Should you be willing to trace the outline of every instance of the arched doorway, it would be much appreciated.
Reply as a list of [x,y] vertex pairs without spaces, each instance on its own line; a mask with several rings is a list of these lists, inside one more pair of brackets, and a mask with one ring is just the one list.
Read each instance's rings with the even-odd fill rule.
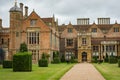
[[87,54],[88,53],[84,52],[82,54],[82,62],[88,61],[87,60]]

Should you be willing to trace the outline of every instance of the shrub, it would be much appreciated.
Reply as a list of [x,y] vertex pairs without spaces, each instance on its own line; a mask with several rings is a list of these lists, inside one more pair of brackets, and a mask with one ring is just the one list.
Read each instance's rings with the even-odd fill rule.
[[31,54],[27,52],[21,53],[23,52],[20,52],[18,53],[13,56],[13,71],[32,71],[32,54]]
[[61,62],[59,56],[59,52],[57,51],[55,52],[53,52],[53,59],[52,63],[55,63],[56,64]]
[[27,52],[28,51],[26,43],[25,42],[21,44],[20,45],[20,52]]
[[109,62],[109,58],[107,56],[104,60],[104,62]]
[[118,67],[120,67],[120,58],[118,61]]
[[61,58],[61,62],[65,62],[65,58],[64,53]]
[[43,59],[39,60],[39,64],[38,62],[39,66],[40,67],[48,67],[48,60],[46,59]]
[[104,62],[109,62],[108,54],[106,52],[106,57],[104,58]]
[[47,61],[45,53],[43,53],[41,58],[38,62],[38,66],[41,67],[48,67],[48,59]]
[[4,60],[5,56],[5,52],[1,47],[0,50],[0,64],[2,64]]
[[3,68],[12,68],[12,61],[8,61],[7,60],[3,61]]
[[92,61],[93,63],[97,63],[98,62],[97,57],[98,56],[93,56]]
[[53,54],[53,59],[56,57],[56,53],[54,51]]
[[61,62],[59,58],[60,57],[56,57],[53,59],[53,63],[57,64]]
[[109,59],[109,63],[117,63],[118,61],[116,57],[112,57],[112,55]]
[[72,63],[76,63],[78,62],[74,59],[74,55],[72,53],[70,61]]

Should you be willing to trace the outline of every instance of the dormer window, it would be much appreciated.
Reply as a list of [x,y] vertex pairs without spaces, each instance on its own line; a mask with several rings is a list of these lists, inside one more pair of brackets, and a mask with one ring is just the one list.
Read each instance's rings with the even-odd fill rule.
[[97,28],[92,28],[91,32],[97,32]]
[[114,32],[119,32],[119,28],[117,26],[115,29],[114,27]]
[[68,28],[68,33],[72,33],[72,28]]
[[32,19],[31,21],[30,19],[30,26],[35,26],[37,21],[36,19]]

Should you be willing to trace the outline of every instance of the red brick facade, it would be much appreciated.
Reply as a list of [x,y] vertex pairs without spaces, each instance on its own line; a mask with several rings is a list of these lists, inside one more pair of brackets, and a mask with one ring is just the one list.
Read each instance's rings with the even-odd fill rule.
[[115,56],[120,56],[120,24],[117,23],[117,22],[114,24],[110,24],[110,18],[98,18],[98,24],[94,23],[93,24],[89,24],[89,18],[83,18],[77,19],[77,25],[73,25],[70,23],[67,25],[59,25],[58,27],[58,21],[55,21],[54,14],[53,17],[42,18],[33,10],[28,16],[28,8],[26,5],[25,10],[25,17],[23,14],[23,5],[21,2],[20,7],[21,8],[17,7],[17,3],[15,3],[15,6],[10,9],[10,24],[9,28],[4,28],[2,25],[2,19],[0,19],[0,47],[2,47],[6,52],[6,59],[12,59],[13,54],[17,53],[19,51],[20,45],[21,43],[25,42],[27,45],[29,51],[32,52],[33,57],[33,61],[37,61],[41,58],[41,54],[44,52],[50,55],[50,60],[52,60],[53,52],[56,51],[60,51],[61,56],[64,57],[66,58],[64,59],[70,59],[72,54],[76,59],[77,57],[78,61],[79,62],[86,61],[91,62],[91,60],[93,56],[97,56],[99,60],[100,59],[102,60],[106,57],[106,53],[109,56],[113,54]]
[[[9,53],[5,53],[10,55],[7,56],[7,59],[12,59],[13,54],[17,53],[19,51],[20,45],[21,43],[25,42],[27,44],[28,48],[29,51],[32,52],[33,56],[33,60],[34,62],[39,61],[37,60],[41,58],[41,55],[43,52],[49,54],[50,56],[50,60],[52,60],[52,57],[53,51],[59,51],[59,36],[57,27],[57,22],[55,20],[54,16],[49,18],[42,18],[34,11],[33,10],[29,16],[27,16],[27,10],[24,17],[23,15],[23,11],[21,11],[19,7],[16,7],[16,3],[14,7],[10,9],[10,27],[8,28],[3,28],[1,25],[0,30],[0,40],[4,40],[6,42],[0,44],[3,49],[4,49]],[[14,10],[14,8],[15,7],[18,9]],[[8,41],[7,42],[6,40],[10,40]]]

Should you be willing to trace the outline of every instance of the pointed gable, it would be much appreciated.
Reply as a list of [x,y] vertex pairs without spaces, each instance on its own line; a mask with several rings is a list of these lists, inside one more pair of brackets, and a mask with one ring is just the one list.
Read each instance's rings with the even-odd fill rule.
[[[50,28],[47,26],[41,18],[42,17],[38,16],[38,15],[35,11],[31,11],[33,12],[23,21],[24,24],[23,25],[24,29],[26,26],[26,28],[31,27],[35,27],[40,28],[41,31],[49,31]],[[34,26],[31,26],[31,20],[36,20],[35,24],[36,23]]]
[[[99,26],[94,23],[93,23],[90,29],[91,33],[92,33],[92,37],[95,38],[99,37],[100,38],[104,37],[104,33],[102,31],[99,27]],[[95,28],[96,30],[97,31],[94,30]]]
[[61,35],[63,39],[64,38],[76,38],[77,36],[77,32],[74,28],[71,23],[69,23],[66,28],[66,30],[65,28]]
[[[113,23],[113,25],[110,29],[108,33],[107,37],[120,37],[120,24],[115,23],[114,25]],[[118,29],[118,31],[114,30],[117,29]]]

